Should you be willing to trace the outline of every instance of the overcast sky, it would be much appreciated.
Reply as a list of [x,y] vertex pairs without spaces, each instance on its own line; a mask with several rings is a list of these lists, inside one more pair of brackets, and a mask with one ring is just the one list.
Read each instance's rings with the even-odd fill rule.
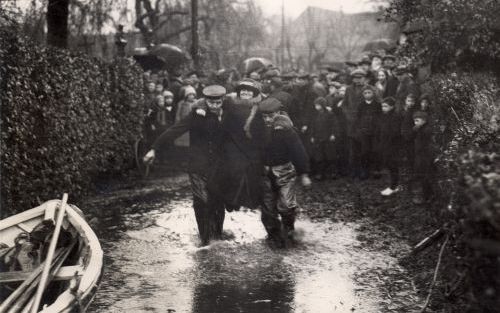
[[[345,12],[350,13],[354,13],[373,10],[374,6],[373,4],[366,0],[284,0],[285,8],[285,15],[296,17],[309,6],[313,6],[333,10],[339,10],[341,9]],[[281,14],[282,0],[255,0],[262,8],[265,15]]]

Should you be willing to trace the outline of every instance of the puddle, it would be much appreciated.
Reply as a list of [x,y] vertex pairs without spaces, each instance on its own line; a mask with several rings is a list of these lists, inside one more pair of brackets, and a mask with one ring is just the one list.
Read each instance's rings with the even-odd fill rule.
[[272,250],[265,243],[265,232],[258,212],[246,210],[226,214],[225,227],[228,240],[211,242],[211,246],[200,248],[194,214],[191,207],[190,194],[186,190],[124,208],[104,208],[111,216],[106,216],[101,212],[99,220],[94,226],[100,237],[105,253],[105,272],[102,283],[89,312],[273,312],[380,312],[378,305],[382,302],[377,286],[382,283],[380,279],[364,280],[363,285],[357,284],[355,278],[374,269],[397,267],[395,259],[381,252],[362,251],[356,238],[356,225],[310,220],[301,216],[296,223],[298,246],[288,250]]

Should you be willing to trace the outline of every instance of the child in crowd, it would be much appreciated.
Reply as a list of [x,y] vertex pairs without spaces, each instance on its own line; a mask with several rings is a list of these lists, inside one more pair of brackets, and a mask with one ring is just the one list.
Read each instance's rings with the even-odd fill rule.
[[[412,177],[413,168],[414,162],[414,143],[413,130],[414,124],[413,115],[416,111],[415,98],[414,94],[410,93],[406,97],[402,112],[401,132],[403,153],[406,160],[406,165],[409,172],[410,177]],[[410,189],[412,188],[411,178],[409,184]]]
[[312,172],[319,181],[331,176],[331,166],[335,158],[335,149],[334,142],[336,139],[336,129],[338,126],[333,112],[327,110],[327,102],[325,98],[321,97],[314,100],[314,111],[309,128],[310,132],[311,149],[312,153],[311,158]]
[[174,94],[169,90],[164,90],[163,93],[163,95],[165,99],[165,107],[169,117],[169,121],[173,124],[175,123],[176,113],[176,109],[174,105]]
[[163,83],[159,82],[160,83],[157,83],[155,87],[157,89],[155,90],[157,95],[162,95],[162,94],[164,90],[164,88]]
[[[189,115],[196,101],[196,90],[192,86],[188,85],[183,88],[183,98],[177,105],[177,109],[175,121],[178,122],[180,121]],[[185,147],[189,147],[189,134],[187,133],[177,138],[174,145]]]
[[435,148],[433,144],[432,131],[428,121],[429,117],[426,112],[418,111],[413,114],[414,124],[412,131],[414,139],[414,153],[415,157],[414,166],[414,180],[420,184],[422,188],[423,199],[416,198],[414,202],[418,203],[427,202],[431,200],[434,195],[434,191],[432,187],[434,179],[435,168],[434,161],[436,154]]
[[377,158],[375,146],[375,137],[377,125],[381,109],[380,102],[376,101],[374,87],[370,85],[365,85],[362,90],[363,99],[359,106],[356,118],[354,123],[355,147],[355,157],[358,158],[355,168],[355,174],[361,179],[365,179],[369,178],[371,169],[378,170]]
[[146,85],[146,95],[154,95],[156,87],[156,84],[152,81],[148,81]]
[[289,117],[281,112],[282,106],[278,100],[271,97],[259,102],[259,110],[262,114],[267,130],[267,138],[265,143],[264,156],[265,173],[262,181],[263,201],[261,218],[267,232],[270,244],[279,247],[283,247],[293,242],[293,233],[297,208],[295,183],[297,174],[300,178],[303,186],[308,187],[312,184],[308,176],[309,170],[308,156],[298,134],[295,130]]
[[380,156],[383,168],[388,169],[390,177],[390,186],[382,191],[381,192],[381,196],[389,196],[399,191],[398,185],[399,181],[399,157],[400,141],[401,115],[395,110],[396,100],[392,97],[383,99],[381,106],[382,113],[379,120],[379,126],[377,130],[377,141],[379,156]]

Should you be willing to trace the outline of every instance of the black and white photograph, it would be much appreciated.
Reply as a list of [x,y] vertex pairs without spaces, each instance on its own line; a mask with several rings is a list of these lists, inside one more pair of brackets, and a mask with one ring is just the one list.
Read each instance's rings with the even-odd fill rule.
[[474,313],[500,313],[500,0],[0,0],[0,313]]

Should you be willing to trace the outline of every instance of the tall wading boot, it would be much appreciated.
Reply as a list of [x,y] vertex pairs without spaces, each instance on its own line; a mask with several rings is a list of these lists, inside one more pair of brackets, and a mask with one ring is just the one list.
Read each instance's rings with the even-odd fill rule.
[[211,223],[211,219],[209,213],[209,209],[208,205],[198,198],[194,197],[193,201],[193,205],[198,228],[201,245],[204,246],[208,245],[210,241]]
[[221,203],[213,203],[211,206],[211,238],[219,240],[223,239],[223,227],[225,216],[225,208],[224,206],[221,201]]
[[283,233],[283,237],[285,242],[285,245],[287,248],[292,246],[297,243],[296,242],[294,237],[294,233],[295,227],[294,229],[295,217],[295,212],[287,214],[282,214]]
[[284,248],[284,243],[281,231],[282,226],[280,221],[277,215],[270,212],[266,211],[263,206],[261,216],[261,220],[268,235],[267,240],[268,244],[273,248]]

